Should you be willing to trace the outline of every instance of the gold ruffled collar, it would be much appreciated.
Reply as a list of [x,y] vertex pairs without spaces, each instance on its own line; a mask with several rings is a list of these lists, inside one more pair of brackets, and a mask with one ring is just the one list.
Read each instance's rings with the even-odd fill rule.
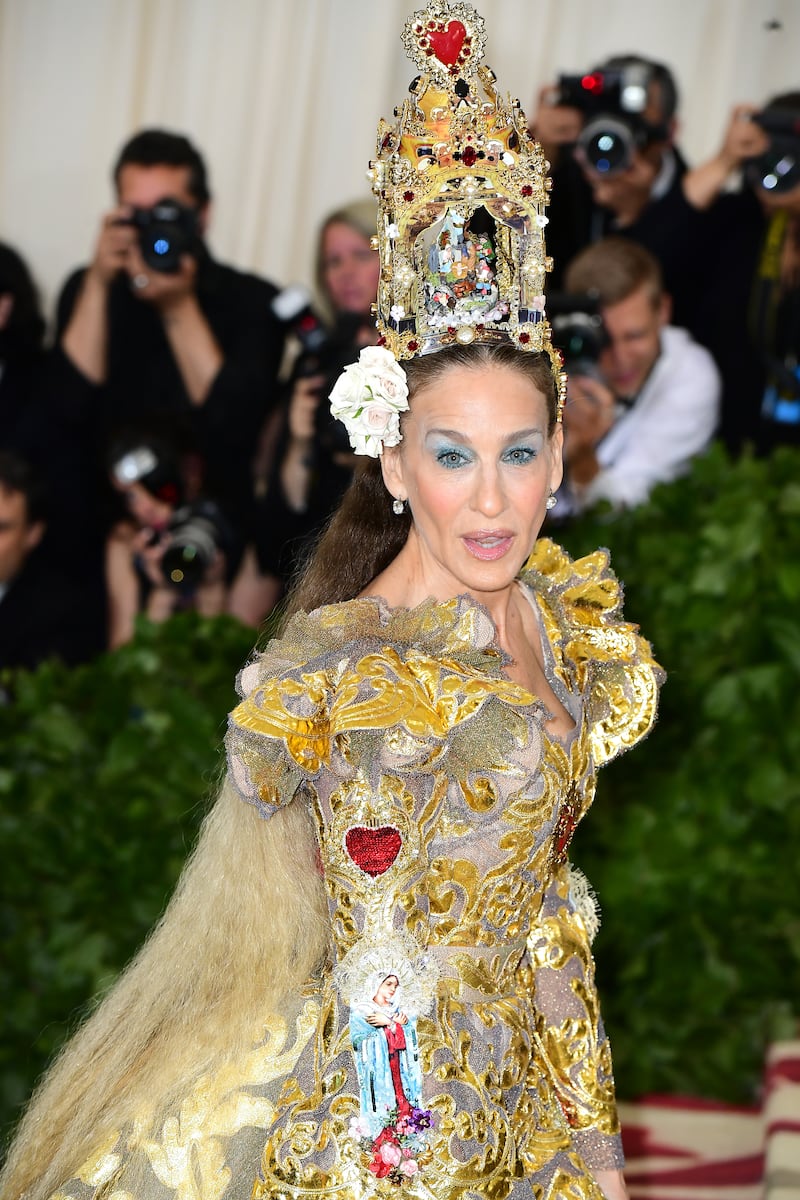
[[[467,593],[444,602],[429,599],[412,608],[392,608],[382,597],[362,597],[295,614],[271,646],[270,653],[294,662],[306,662],[328,654],[338,654],[354,644],[409,648],[432,657],[446,657],[494,677],[500,677],[509,658],[497,643],[495,624],[486,607]],[[599,550],[574,562],[566,552],[549,539],[539,539],[519,578],[543,600],[552,617],[544,623],[552,649],[567,649],[577,628],[604,625],[618,614],[622,598],[620,585],[609,568],[608,551]]]

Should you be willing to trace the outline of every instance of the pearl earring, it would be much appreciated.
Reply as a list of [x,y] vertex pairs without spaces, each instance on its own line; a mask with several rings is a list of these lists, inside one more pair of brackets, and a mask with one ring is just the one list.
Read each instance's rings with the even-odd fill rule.
[[402,515],[405,509],[405,501],[399,498],[395,498],[392,505],[392,508],[395,515]]
[[551,489],[551,491],[546,501],[546,509],[551,510],[555,507],[558,501],[556,496]]

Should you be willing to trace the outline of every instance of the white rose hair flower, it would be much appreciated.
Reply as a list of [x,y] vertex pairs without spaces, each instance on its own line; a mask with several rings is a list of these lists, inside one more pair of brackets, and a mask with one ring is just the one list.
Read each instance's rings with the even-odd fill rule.
[[361,351],[358,362],[349,364],[338,378],[330,394],[332,415],[342,421],[348,433],[351,446],[355,453],[379,458],[384,447],[397,445],[402,437],[399,428],[399,414],[408,409],[408,390],[406,374],[391,351],[381,347],[367,347]]

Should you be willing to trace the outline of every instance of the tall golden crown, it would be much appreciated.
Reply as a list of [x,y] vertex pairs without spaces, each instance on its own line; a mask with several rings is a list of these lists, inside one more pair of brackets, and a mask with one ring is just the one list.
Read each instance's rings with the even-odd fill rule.
[[380,120],[376,157],[370,164],[371,185],[379,203],[377,246],[381,260],[376,320],[383,344],[399,359],[432,352],[454,343],[509,341],[522,350],[548,352],[558,378],[562,360],[552,345],[544,308],[544,279],[552,264],[546,255],[544,233],[550,181],[542,148],[529,137],[520,101],[498,95],[495,74],[481,62],[485,44],[485,21],[469,4],[432,0],[406,22],[401,40],[420,73],[409,86],[410,96],[395,111],[395,123]]

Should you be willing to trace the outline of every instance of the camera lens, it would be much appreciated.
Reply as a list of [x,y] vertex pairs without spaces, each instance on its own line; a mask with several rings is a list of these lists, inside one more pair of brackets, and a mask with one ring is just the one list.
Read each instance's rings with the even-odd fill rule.
[[223,548],[226,533],[220,523],[221,517],[214,503],[202,501],[178,510],[174,515],[169,530],[169,541],[161,561],[161,570],[168,582],[179,589],[191,591],[200,585],[218,550]]
[[[553,343],[563,354],[567,370],[574,373],[586,373],[585,364],[596,364],[602,352],[608,344],[608,338],[599,312],[575,310],[558,313],[551,313]],[[591,301],[585,308],[597,307]]]
[[800,143],[786,140],[781,144],[782,139],[773,139],[771,146],[767,152],[750,163],[746,169],[747,178],[750,183],[768,192],[782,194],[792,190],[800,183]]
[[208,564],[204,556],[196,545],[171,545],[164,553],[161,566],[163,574],[172,585],[188,590],[193,590],[201,583]]
[[627,124],[607,115],[588,122],[582,131],[578,140],[578,144],[587,165],[599,173],[609,175],[626,169],[630,164],[635,147],[635,140],[633,132]]
[[137,209],[132,222],[139,228],[139,240],[142,257],[149,268],[165,274],[175,273],[180,269],[181,255],[196,252],[198,235],[197,212],[170,199],[164,199],[149,209]]

